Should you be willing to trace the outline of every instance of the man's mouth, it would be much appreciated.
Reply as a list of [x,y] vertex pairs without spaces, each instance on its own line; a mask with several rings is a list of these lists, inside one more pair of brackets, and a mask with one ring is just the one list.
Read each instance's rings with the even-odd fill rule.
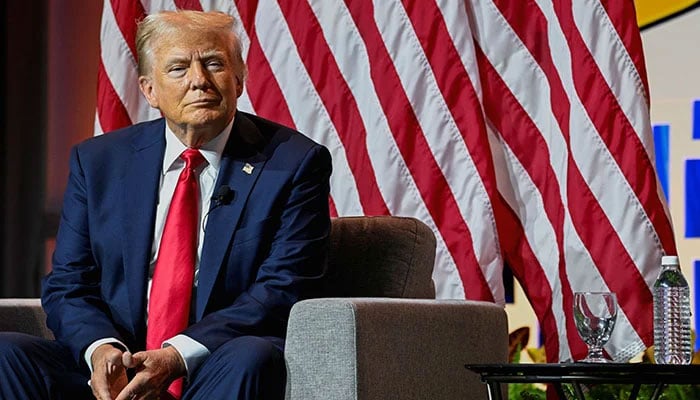
[[206,98],[202,99],[198,99],[191,102],[187,105],[207,105],[218,104],[219,100],[214,98]]

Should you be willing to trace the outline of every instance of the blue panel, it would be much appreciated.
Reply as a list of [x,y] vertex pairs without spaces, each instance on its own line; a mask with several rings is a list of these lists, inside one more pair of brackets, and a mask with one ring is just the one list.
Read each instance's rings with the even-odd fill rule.
[[698,140],[700,140],[700,100],[695,100],[693,106],[693,130],[692,135],[693,133],[693,139]]
[[694,277],[694,281],[693,290],[695,291],[694,295],[695,303],[693,309],[693,315],[695,319],[695,328],[696,336],[695,349],[696,351],[700,350],[700,334],[698,334],[700,331],[700,293],[697,291],[700,290],[700,260],[695,260],[693,264]]
[[686,194],[685,199],[685,238],[700,238],[700,159],[686,159],[685,180],[685,190]]
[[669,144],[670,126],[667,124],[653,125],[653,133],[655,149],[655,161],[657,173],[667,202],[669,201]]
[[505,293],[505,300],[507,304],[514,304],[514,287],[515,279],[511,269],[505,262],[502,274],[503,281]]

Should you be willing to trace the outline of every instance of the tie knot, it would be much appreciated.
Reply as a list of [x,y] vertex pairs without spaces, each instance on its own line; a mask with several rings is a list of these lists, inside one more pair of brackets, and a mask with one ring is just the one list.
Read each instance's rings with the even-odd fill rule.
[[183,152],[180,157],[186,162],[185,168],[194,169],[204,162],[205,160],[203,156],[200,151],[196,149],[189,148]]

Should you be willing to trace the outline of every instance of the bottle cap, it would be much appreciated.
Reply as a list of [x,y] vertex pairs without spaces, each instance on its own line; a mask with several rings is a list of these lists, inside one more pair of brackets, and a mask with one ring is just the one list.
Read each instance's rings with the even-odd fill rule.
[[678,256],[663,256],[661,261],[662,265],[679,265],[679,260]]

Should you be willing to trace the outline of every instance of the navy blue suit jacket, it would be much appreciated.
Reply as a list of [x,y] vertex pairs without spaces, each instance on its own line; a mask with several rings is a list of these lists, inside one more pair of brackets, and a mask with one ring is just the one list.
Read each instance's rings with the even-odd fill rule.
[[[235,193],[230,204],[217,206],[214,201],[207,217],[194,307],[195,321],[183,333],[206,346],[212,352],[228,340],[243,335],[267,336],[284,338],[289,310],[295,301],[317,295],[324,271],[330,227],[328,200],[331,160],[327,149],[295,131],[255,116],[237,112],[230,137],[223,154],[216,186],[228,185]],[[96,339],[111,337],[119,338],[134,352],[145,347],[147,280],[165,143],[164,119],[139,124],[85,141],[74,148],[71,154],[70,170],[51,273],[44,279],[42,301],[48,316],[48,325],[59,341],[69,346],[79,364],[84,365],[83,352]]]

